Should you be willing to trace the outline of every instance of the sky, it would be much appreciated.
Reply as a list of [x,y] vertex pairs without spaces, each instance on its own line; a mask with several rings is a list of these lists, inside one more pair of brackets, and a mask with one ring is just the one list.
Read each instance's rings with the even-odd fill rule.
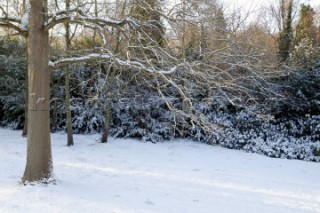
[[[224,6],[225,10],[225,14],[232,14],[234,10],[238,11],[238,9],[244,18],[249,11],[249,16],[246,20],[247,23],[254,22],[265,18],[260,16],[262,14],[260,9],[264,7],[264,8],[274,4],[280,0],[217,0]],[[316,11],[320,14],[320,0],[295,0],[293,1],[297,3],[297,5],[301,5],[302,3],[311,5],[315,10]]]
[[[278,0],[221,0],[219,1],[227,6],[231,6],[236,5],[236,7],[242,6],[240,7],[248,8],[253,7],[253,8],[257,7],[262,4],[264,5],[268,5],[277,1]],[[319,6],[320,5],[320,1],[318,0],[298,0],[301,3],[309,4],[313,7]]]
[[[222,3],[227,11],[234,11],[232,10],[241,8],[241,10],[244,13],[248,11],[253,12],[257,12],[262,7],[267,7],[270,5],[274,4],[280,0],[219,0],[220,3]],[[311,5],[314,8],[320,13],[320,0],[295,0],[293,1],[298,3],[298,5],[301,5],[302,3]]]

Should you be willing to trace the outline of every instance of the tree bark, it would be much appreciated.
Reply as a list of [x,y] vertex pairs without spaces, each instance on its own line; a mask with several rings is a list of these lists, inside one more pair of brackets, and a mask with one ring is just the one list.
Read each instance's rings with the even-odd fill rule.
[[29,61],[28,66],[29,75],[28,73],[29,94],[28,109],[28,124],[27,147],[27,162],[24,174],[21,181],[24,183],[37,181],[46,183],[52,176],[52,160],[50,136],[50,114],[49,110],[50,98],[49,94],[50,88],[50,76],[48,64],[49,51],[48,32],[44,29],[46,0],[30,0],[31,10],[30,8],[29,23],[28,52]]

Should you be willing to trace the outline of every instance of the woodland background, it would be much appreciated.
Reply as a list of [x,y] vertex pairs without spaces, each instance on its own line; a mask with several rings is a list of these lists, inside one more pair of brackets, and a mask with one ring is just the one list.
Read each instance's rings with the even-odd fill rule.
[[[280,0],[271,5],[252,11],[236,10],[228,13],[223,1],[205,0],[183,0],[178,2],[150,0],[89,1],[90,2],[72,1],[56,1],[48,7],[53,11],[59,11],[60,7],[72,9],[72,5],[81,5],[87,14],[97,17],[131,18],[147,24],[136,27],[129,26],[120,29],[112,26],[101,28],[89,25],[75,25],[71,27],[68,23],[64,23],[50,32],[50,45],[51,61],[57,61],[65,56],[76,57],[89,53],[107,52],[114,56],[109,59],[94,60],[61,67],[51,73],[51,97],[50,106],[51,132],[68,130],[68,134],[81,134],[102,133],[102,143],[107,141],[108,134],[117,137],[139,138],[145,141],[156,142],[178,138],[188,138],[208,144],[215,144],[234,149],[241,149],[274,157],[320,161],[320,20],[319,9],[292,0]],[[27,87],[26,78],[27,73],[26,40],[14,34],[10,29],[2,28],[0,40],[0,125],[15,129],[25,128]],[[9,13],[25,14],[28,9],[23,1],[8,0],[1,4],[0,12],[4,16]],[[254,21],[251,17],[252,13],[256,13]],[[126,62],[134,59],[135,63]]]

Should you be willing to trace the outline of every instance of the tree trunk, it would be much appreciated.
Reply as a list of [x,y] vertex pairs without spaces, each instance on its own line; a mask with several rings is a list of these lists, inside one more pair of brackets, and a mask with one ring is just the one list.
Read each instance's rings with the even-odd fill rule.
[[70,69],[68,65],[65,70],[65,86],[66,98],[65,103],[66,101],[66,106],[67,124],[67,146],[71,146],[74,145],[73,136],[72,123],[72,119],[70,105]]
[[110,126],[110,120],[112,105],[112,100],[110,88],[109,86],[108,91],[107,98],[105,108],[105,121],[103,133],[101,140],[102,143],[106,143],[108,139],[109,132]]
[[[112,102],[114,95],[113,90],[112,90],[116,72],[115,68],[111,65],[108,70],[106,74],[107,88],[107,94],[104,111],[105,113],[105,121],[104,125],[103,134],[101,140],[102,143],[106,143],[108,140],[110,125],[111,114],[112,108]],[[119,40],[118,41],[119,43]],[[103,69],[103,66],[102,67]]]
[[[67,65],[65,71],[65,85],[66,99],[65,101],[66,105],[67,125],[67,146],[71,146],[74,145],[73,135],[72,124],[72,119],[70,105],[70,70],[69,65]],[[67,51],[70,50],[71,46],[70,35],[70,24],[71,23],[67,22],[65,24],[66,36],[65,34],[66,49]],[[70,1],[68,0],[66,0],[65,3],[66,3],[67,15],[69,15]]]
[[[26,80],[25,97],[25,117],[23,130],[22,132],[22,136],[25,137],[27,136],[27,131],[28,127],[27,129],[28,117],[28,99],[29,93],[28,89],[29,91],[28,80],[29,76],[27,75],[29,75],[28,68],[29,64],[28,66],[29,61],[28,58],[28,54],[27,52],[26,67]],[[25,5],[25,2],[24,3]]]
[[53,133],[57,131],[57,100],[54,100],[54,106],[52,118],[52,131]]
[[[97,30],[95,27],[93,34],[93,47],[94,49],[97,45],[96,40],[97,34]],[[94,0],[94,8],[95,18],[99,17],[98,16],[98,4],[97,0]]]
[[49,110],[50,98],[49,94],[50,88],[50,76],[48,64],[49,47],[48,36],[48,32],[44,29],[46,1],[44,0],[30,0],[31,8],[29,18],[28,56],[29,60],[28,69],[29,73],[28,77],[29,89],[28,114],[27,156],[27,162],[24,174],[21,181],[24,183],[37,181],[46,183],[52,176],[52,159],[50,137],[50,115]]

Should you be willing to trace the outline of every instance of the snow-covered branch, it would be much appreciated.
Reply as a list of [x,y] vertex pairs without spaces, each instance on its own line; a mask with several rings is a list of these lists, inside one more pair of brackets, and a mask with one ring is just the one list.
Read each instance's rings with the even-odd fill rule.
[[128,66],[139,70],[143,70],[151,73],[166,74],[171,74],[175,72],[179,66],[182,66],[182,64],[176,65],[166,70],[162,69],[157,69],[153,66],[148,66],[141,62],[137,61],[126,60],[122,60],[117,58],[115,58],[116,62],[120,65],[124,66]]
[[84,16],[79,13],[78,15],[71,13],[70,15],[66,15],[66,14],[61,12],[59,15],[55,16],[50,19],[45,27],[46,30],[50,30],[52,28],[56,25],[68,21],[71,23],[75,23],[85,25],[89,23],[90,24],[101,26],[105,26],[120,27],[126,24],[131,23],[135,25],[137,24],[135,20],[129,19],[117,19],[103,18],[99,18]]
[[86,62],[95,60],[110,59],[112,56],[109,54],[101,54],[94,53],[79,57],[65,58],[54,62],[50,61],[49,63],[49,67],[53,70],[67,65],[72,64]]
[[156,69],[153,67],[145,65],[143,62],[127,60],[122,60],[110,54],[101,54],[94,53],[79,57],[66,58],[58,60],[54,62],[50,61],[49,63],[49,67],[53,70],[70,64],[80,63],[99,60],[112,59],[112,58],[120,65],[124,66],[128,66],[135,69],[146,71],[150,73],[167,74],[171,74],[175,72],[179,66],[181,66],[184,64],[179,64],[172,67],[166,70],[162,69]]
[[7,27],[12,29],[16,31],[21,34],[25,34],[27,33],[27,29],[24,24],[24,22],[20,19],[16,17],[4,16],[0,16],[0,27]]

